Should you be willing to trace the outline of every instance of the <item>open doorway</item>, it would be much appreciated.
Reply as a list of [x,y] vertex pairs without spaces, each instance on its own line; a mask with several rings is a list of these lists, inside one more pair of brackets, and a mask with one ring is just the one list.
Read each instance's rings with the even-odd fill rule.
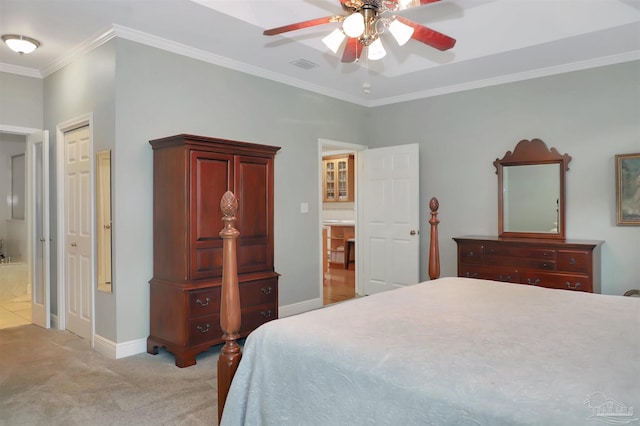
[[358,145],[324,140],[320,140],[320,201],[322,208],[320,214],[322,265],[322,284],[323,306],[351,299],[357,296],[357,271],[356,254],[357,242],[356,227],[357,208],[356,187],[357,151],[366,147]]
[[26,212],[26,135],[4,132],[0,132],[0,191],[6,201],[0,204],[0,328],[7,328],[31,323],[31,297],[32,291],[28,273],[29,269]]

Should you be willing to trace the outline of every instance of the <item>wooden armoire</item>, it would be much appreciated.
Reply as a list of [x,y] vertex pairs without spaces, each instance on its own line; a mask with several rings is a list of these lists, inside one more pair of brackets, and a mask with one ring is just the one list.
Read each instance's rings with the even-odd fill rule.
[[237,256],[241,307],[242,311],[240,335],[245,336],[260,325],[278,317],[278,275],[274,270],[273,252],[274,248],[273,223],[274,158],[279,147],[269,146],[191,135],[182,134],[150,141],[153,151],[153,276],[150,282],[150,335],[147,340],[147,352],[155,355],[162,346],[175,355],[177,367],[185,367],[196,364],[196,355],[223,341],[219,315],[222,271],[222,241],[219,234],[223,227],[220,199],[227,190],[233,191],[239,201],[236,226],[240,233],[237,243]]

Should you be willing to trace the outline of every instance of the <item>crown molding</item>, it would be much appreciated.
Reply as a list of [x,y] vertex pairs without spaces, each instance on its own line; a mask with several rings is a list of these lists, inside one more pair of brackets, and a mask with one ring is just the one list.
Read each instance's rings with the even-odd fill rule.
[[348,102],[366,106],[366,102],[356,97],[348,96],[338,90],[334,90],[321,86],[273,72],[219,55],[215,54],[170,40],[159,37],[143,32],[115,24],[114,23],[113,28],[117,37],[125,39],[187,57],[230,69],[302,89],[314,92],[342,100]]
[[91,51],[112,39],[115,37],[115,31],[111,28],[101,33],[76,46],[67,52],[42,71],[42,74],[45,78],[50,75],[68,65],[81,56]]
[[453,85],[394,97],[390,97],[370,102],[368,106],[373,107],[386,105],[437,96],[470,90],[505,84],[515,82],[539,78],[571,72],[584,70],[622,63],[640,60],[640,50],[616,55],[571,63],[524,72],[505,75],[493,78],[473,81],[456,85]]
[[39,70],[31,68],[23,67],[4,63],[0,63],[0,72],[9,73],[29,77],[42,79],[43,77]]

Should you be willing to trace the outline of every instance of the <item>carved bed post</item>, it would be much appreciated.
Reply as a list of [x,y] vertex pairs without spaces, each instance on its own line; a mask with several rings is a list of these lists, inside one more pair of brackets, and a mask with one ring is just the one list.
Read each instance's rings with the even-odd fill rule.
[[430,226],[430,241],[429,264],[429,276],[431,280],[439,278],[440,274],[439,248],[438,241],[438,231],[437,227],[440,221],[437,219],[439,204],[438,199],[434,197],[430,199],[429,205],[431,212],[431,219],[429,220]]
[[220,316],[220,322],[225,342],[218,359],[218,422],[220,422],[224,406],[231,382],[242,356],[241,348],[237,343],[241,322],[241,316],[237,270],[236,240],[240,233],[235,227],[238,202],[233,192],[227,191],[222,197],[220,205],[223,215],[224,228],[219,234],[223,240],[223,259]]

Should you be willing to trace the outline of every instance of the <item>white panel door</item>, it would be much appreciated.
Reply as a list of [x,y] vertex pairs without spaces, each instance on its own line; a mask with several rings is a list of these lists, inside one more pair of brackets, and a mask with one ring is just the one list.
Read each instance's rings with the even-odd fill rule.
[[92,243],[91,196],[92,192],[91,175],[91,163],[92,155],[89,125],[65,133],[65,193],[66,197],[65,250],[65,291],[66,329],[87,340],[91,340],[93,307],[92,300]]
[[29,225],[28,236],[30,256],[30,273],[32,288],[32,323],[45,328],[50,328],[50,245],[49,222],[49,152],[48,145],[49,137],[48,130],[27,135],[27,171],[28,221]]
[[359,240],[362,247],[364,283],[364,294],[370,294],[417,283],[419,278],[419,144],[397,146],[366,150],[361,152],[364,191],[362,199],[363,219],[362,236]]

